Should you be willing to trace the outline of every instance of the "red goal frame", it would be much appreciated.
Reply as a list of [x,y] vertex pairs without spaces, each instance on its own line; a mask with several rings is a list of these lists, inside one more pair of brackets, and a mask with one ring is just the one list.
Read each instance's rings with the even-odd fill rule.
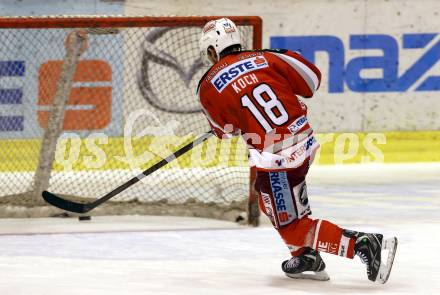
[[245,25],[253,27],[253,49],[262,49],[262,19],[257,16],[171,16],[167,17],[135,16],[134,17],[126,16],[121,17],[115,16],[92,16],[59,16],[37,17],[0,17],[0,28],[33,28],[37,29],[46,28],[87,28],[110,27],[171,27],[194,26],[201,27],[209,21],[215,19],[226,17],[230,19],[238,25]]

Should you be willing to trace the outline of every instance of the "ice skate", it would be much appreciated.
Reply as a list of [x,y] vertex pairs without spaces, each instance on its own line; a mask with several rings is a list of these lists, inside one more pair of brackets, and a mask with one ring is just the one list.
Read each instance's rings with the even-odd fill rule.
[[[394,237],[383,241],[383,235],[379,234],[373,234],[359,233],[355,245],[355,254],[359,256],[361,260],[367,267],[367,271],[368,279],[372,281],[384,284],[389,278],[397,246],[397,239]],[[383,250],[388,250],[388,255],[386,264],[383,264],[381,252]]]
[[282,269],[286,275],[291,278],[300,279],[309,279],[316,280],[325,281],[329,280],[329,277],[325,270],[325,264],[318,252],[310,248],[306,248],[306,250],[301,255],[297,257],[293,257],[289,260],[287,260],[282,263]]

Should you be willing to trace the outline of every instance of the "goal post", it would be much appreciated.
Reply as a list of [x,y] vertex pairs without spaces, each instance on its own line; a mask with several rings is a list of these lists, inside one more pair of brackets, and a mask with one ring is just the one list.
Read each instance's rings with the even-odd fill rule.
[[66,54],[64,58],[60,76],[58,80],[54,99],[49,114],[49,118],[47,126],[44,130],[42,141],[39,154],[38,164],[35,173],[33,183],[33,193],[36,205],[42,202],[40,196],[43,191],[49,189],[49,182],[55,155],[57,141],[63,129],[64,114],[67,98],[71,92],[73,76],[75,72],[80,56],[85,50],[87,32],[73,31],[66,39]]
[[[195,92],[198,81],[207,69],[200,61],[198,43],[201,27],[207,22],[221,16],[175,17],[53,16],[41,17],[0,17],[1,56],[0,65],[0,183],[4,189],[0,193],[0,217],[19,216],[53,216],[61,212],[43,204],[39,195],[45,189],[75,199],[84,200],[104,194],[209,129],[201,110]],[[249,224],[258,225],[257,199],[252,185],[254,176],[247,164],[247,150],[242,140],[237,138],[220,141],[212,137],[202,145],[148,177],[93,213],[98,214],[164,214],[207,217],[232,220],[247,211]],[[239,28],[243,44],[246,49],[261,49],[262,20],[254,16],[230,16]]]

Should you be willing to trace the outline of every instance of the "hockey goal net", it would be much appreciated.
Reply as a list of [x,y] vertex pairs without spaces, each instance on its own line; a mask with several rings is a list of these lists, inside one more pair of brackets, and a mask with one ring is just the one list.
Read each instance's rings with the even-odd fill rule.
[[[45,204],[41,197],[41,190],[47,190],[69,198],[87,201],[101,196],[210,129],[201,111],[196,94],[197,83],[206,70],[199,57],[198,41],[201,27],[208,21],[219,17],[56,17],[6,17],[0,18],[0,158],[0,217],[54,216],[62,212]],[[245,145],[238,138],[221,141],[211,137],[208,141],[149,176],[97,209],[91,214],[164,214],[233,219],[255,205]],[[244,47],[248,49],[261,48],[261,18],[251,17],[229,17],[238,25]],[[256,222],[254,217],[250,217],[250,222]]]

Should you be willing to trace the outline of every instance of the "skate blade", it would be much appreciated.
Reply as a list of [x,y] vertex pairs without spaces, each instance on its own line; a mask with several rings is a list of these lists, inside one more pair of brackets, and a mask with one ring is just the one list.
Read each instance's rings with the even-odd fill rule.
[[309,272],[294,274],[285,273],[286,276],[290,278],[297,279],[305,279],[322,281],[326,281],[330,280],[330,279],[326,271],[324,269],[323,271],[317,272]]
[[382,284],[385,284],[389,278],[393,264],[394,258],[396,253],[398,242],[396,237],[395,237],[384,240],[382,244],[382,250],[388,250],[388,255],[387,259],[386,264],[385,264],[381,262],[381,264],[376,282],[378,282]]

